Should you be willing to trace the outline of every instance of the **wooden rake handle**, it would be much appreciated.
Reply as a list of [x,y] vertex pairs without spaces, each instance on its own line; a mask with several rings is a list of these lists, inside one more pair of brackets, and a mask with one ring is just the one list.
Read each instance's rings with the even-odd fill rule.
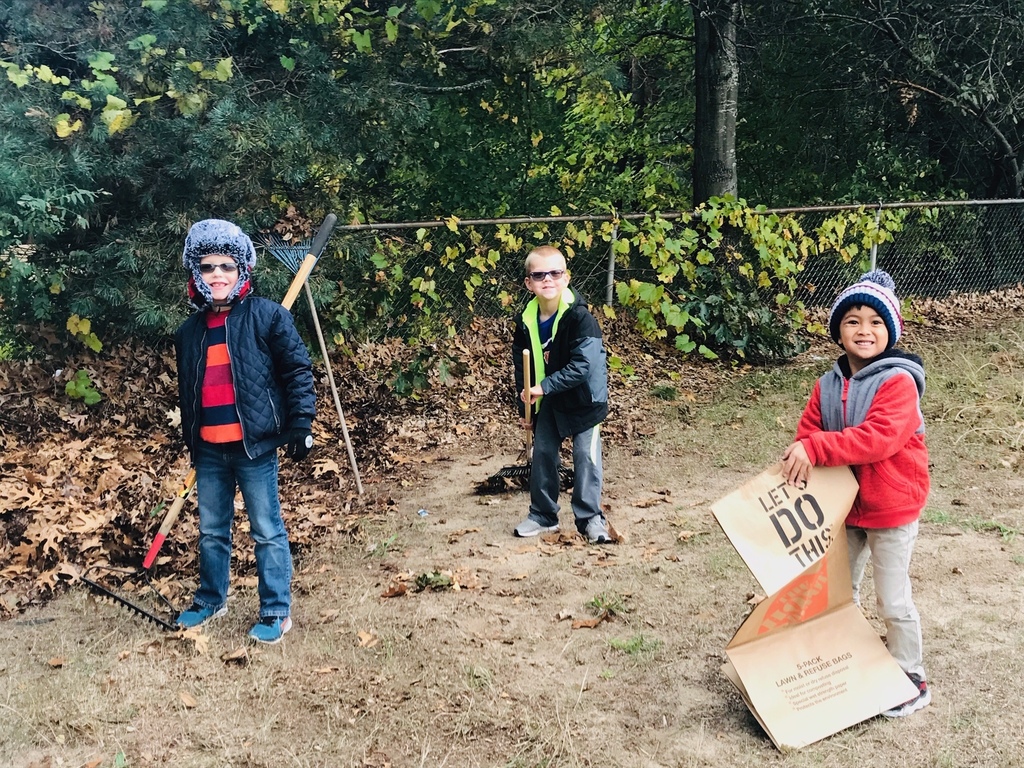
[[529,349],[523,349],[523,356],[524,391],[526,392],[525,414],[526,432],[526,462],[532,462],[533,439],[532,422],[532,414],[533,410],[532,397],[530,393],[532,376],[531,363],[531,355]]

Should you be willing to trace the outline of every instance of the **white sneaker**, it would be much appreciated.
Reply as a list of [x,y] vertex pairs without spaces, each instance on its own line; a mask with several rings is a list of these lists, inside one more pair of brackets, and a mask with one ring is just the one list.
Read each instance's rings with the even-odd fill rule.
[[598,514],[590,518],[587,522],[584,533],[585,536],[590,543],[597,544],[603,544],[612,542],[611,536],[608,530],[606,521],[603,515]]
[[893,718],[908,716],[928,706],[931,701],[931,692],[925,679],[915,674],[908,673],[908,677],[917,687],[919,692],[917,696],[889,710],[882,712],[883,716]]
[[559,532],[559,526],[557,523],[553,526],[544,526],[529,517],[514,528],[514,535],[518,537],[533,537],[544,533],[555,532]]

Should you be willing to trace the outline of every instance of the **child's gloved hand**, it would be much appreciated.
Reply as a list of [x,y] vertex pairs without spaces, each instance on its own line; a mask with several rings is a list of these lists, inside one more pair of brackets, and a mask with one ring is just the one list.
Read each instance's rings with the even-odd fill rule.
[[313,445],[313,437],[310,429],[302,427],[298,427],[290,430],[286,450],[286,456],[292,460],[299,461],[305,458],[308,454]]

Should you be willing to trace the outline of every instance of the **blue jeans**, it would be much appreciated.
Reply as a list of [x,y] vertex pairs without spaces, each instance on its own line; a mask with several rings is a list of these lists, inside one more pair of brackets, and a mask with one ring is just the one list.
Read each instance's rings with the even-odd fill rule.
[[216,610],[225,605],[228,593],[236,485],[241,490],[250,524],[251,535],[254,541],[260,603],[260,618],[290,616],[292,563],[288,538],[281,514],[278,493],[278,457],[275,449],[253,460],[249,459],[240,443],[221,446],[200,441],[195,454],[199,519],[199,586],[193,603]]

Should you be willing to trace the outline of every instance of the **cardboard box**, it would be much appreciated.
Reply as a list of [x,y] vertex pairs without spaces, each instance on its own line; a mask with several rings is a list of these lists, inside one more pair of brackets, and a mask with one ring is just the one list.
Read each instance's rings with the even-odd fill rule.
[[712,506],[715,517],[768,596],[754,608],[727,645],[723,671],[779,750],[798,749],[869,718],[912,698],[918,693],[853,601],[844,522],[858,490],[857,482],[848,468],[814,468],[804,490],[785,485],[778,466],[766,470]]

